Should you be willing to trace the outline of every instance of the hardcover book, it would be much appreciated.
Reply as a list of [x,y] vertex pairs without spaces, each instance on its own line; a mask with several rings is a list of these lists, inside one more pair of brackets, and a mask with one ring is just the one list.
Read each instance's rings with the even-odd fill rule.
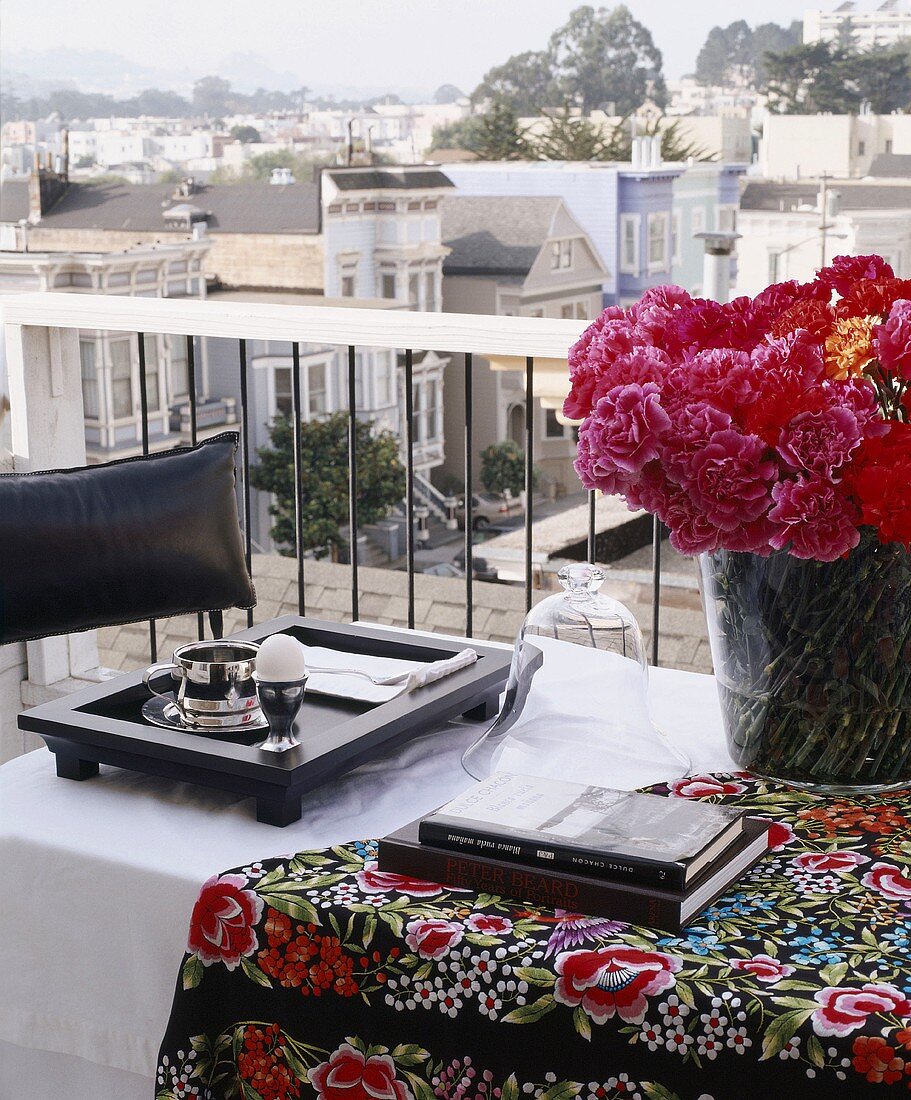
[[706,869],[686,893],[577,874],[550,872],[539,867],[521,866],[493,857],[462,854],[424,844],[418,841],[418,822],[414,822],[379,841],[378,865],[380,869],[479,893],[486,893],[548,909],[556,909],[619,920],[677,933],[719,896],[767,852],[769,821],[748,817],[737,841],[733,844],[724,861]]
[[557,872],[577,873],[611,880],[654,885],[664,889],[685,890],[742,835],[747,814],[743,810],[684,799],[608,789],[569,782],[502,773],[483,780],[419,823],[419,840],[424,843],[474,856],[490,857]]

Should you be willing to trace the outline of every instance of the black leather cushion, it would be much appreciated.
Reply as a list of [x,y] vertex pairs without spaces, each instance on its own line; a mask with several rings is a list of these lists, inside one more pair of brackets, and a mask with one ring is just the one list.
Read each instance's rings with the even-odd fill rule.
[[238,435],[226,432],[193,447],[87,467],[47,472],[0,474],[0,644],[181,613],[254,606],[256,596],[246,567],[236,505],[234,461]]

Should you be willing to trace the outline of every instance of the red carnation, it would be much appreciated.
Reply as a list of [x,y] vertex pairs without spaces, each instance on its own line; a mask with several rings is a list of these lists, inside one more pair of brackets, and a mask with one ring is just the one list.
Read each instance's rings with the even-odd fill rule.
[[343,1043],[326,1061],[309,1070],[308,1077],[318,1096],[326,1100],[410,1100],[412,1093],[404,1083],[397,1079],[395,1063],[388,1054],[367,1056],[347,1043]]
[[773,323],[770,331],[772,336],[781,337],[800,329],[807,331],[817,340],[824,341],[830,331],[835,318],[834,310],[828,304],[817,299],[804,299],[787,308]]
[[893,986],[885,983],[866,983],[860,989],[843,987],[829,987],[814,993],[814,999],[822,1006],[813,1013],[813,1026],[817,1034],[823,1036],[844,1036],[863,1026],[871,1014],[894,1014],[906,1018],[911,1012],[911,1005],[902,992]]
[[854,284],[837,304],[834,311],[837,319],[870,316],[887,316],[896,301],[911,297],[911,281],[894,278],[888,279],[862,280]]
[[853,284],[859,280],[869,280],[894,278],[894,269],[881,257],[876,255],[856,256],[841,255],[834,258],[829,265],[818,271],[818,280],[822,285],[843,295],[847,293]]
[[865,439],[845,475],[845,484],[860,505],[862,523],[876,527],[882,542],[898,542],[907,546],[911,545],[911,425],[891,421],[887,435]]

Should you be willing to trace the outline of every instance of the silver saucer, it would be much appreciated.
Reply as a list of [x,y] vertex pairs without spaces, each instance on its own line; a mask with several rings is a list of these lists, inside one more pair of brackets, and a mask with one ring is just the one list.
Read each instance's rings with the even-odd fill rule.
[[142,705],[141,712],[145,719],[156,726],[212,736],[232,735],[257,730],[268,730],[268,722],[262,717],[256,720],[228,727],[212,727],[189,724],[182,719],[173,693],[167,695],[153,696]]

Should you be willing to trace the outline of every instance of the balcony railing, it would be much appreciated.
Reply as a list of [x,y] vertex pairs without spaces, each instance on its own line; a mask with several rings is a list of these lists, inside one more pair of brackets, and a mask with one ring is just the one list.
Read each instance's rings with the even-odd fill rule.
[[[137,343],[143,452],[149,452],[148,401],[145,385],[145,334],[182,334],[186,341],[190,441],[196,443],[199,414],[196,338],[213,337],[236,340],[239,388],[240,490],[248,567],[252,567],[248,341],[279,341],[291,344],[293,381],[295,516],[298,610],[306,614],[301,486],[301,345],[316,344],[347,347],[347,370],[350,609],[352,620],[359,617],[356,421],[356,348],[372,347],[404,352],[405,512],[408,626],[415,627],[415,449],[413,405],[414,352],[435,351],[451,355],[447,384],[460,372],[466,413],[463,438],[446,440],[449,448],[461,443],[465,486],[471,487],[475,475],[474,400],[475,357],[501,357],[522,365],[526,393],[524,565],[525,607],[532,607],[533,571],[535,427],[534,420],[535,362],[565,362],[567,350],[587,323],[577,320],[451,314],[191,300],[148,299],[37,292],[3,298],[15,465],[20,470],[35,470],[84,464],[85,452],[78,332],[85,329],[129,332]],[[465,523],[464,634],[473,635],[473,513],[471,493],[467,491]],[[656,522],[653,541],[652,661],[658,663],[660,596],[660,531]],[[595,558],[595,497],[589,493],[588,557]],[[157,659],[156,626],[149,623],[150,657]],[[197,626],[202,637],[202,615]]]

